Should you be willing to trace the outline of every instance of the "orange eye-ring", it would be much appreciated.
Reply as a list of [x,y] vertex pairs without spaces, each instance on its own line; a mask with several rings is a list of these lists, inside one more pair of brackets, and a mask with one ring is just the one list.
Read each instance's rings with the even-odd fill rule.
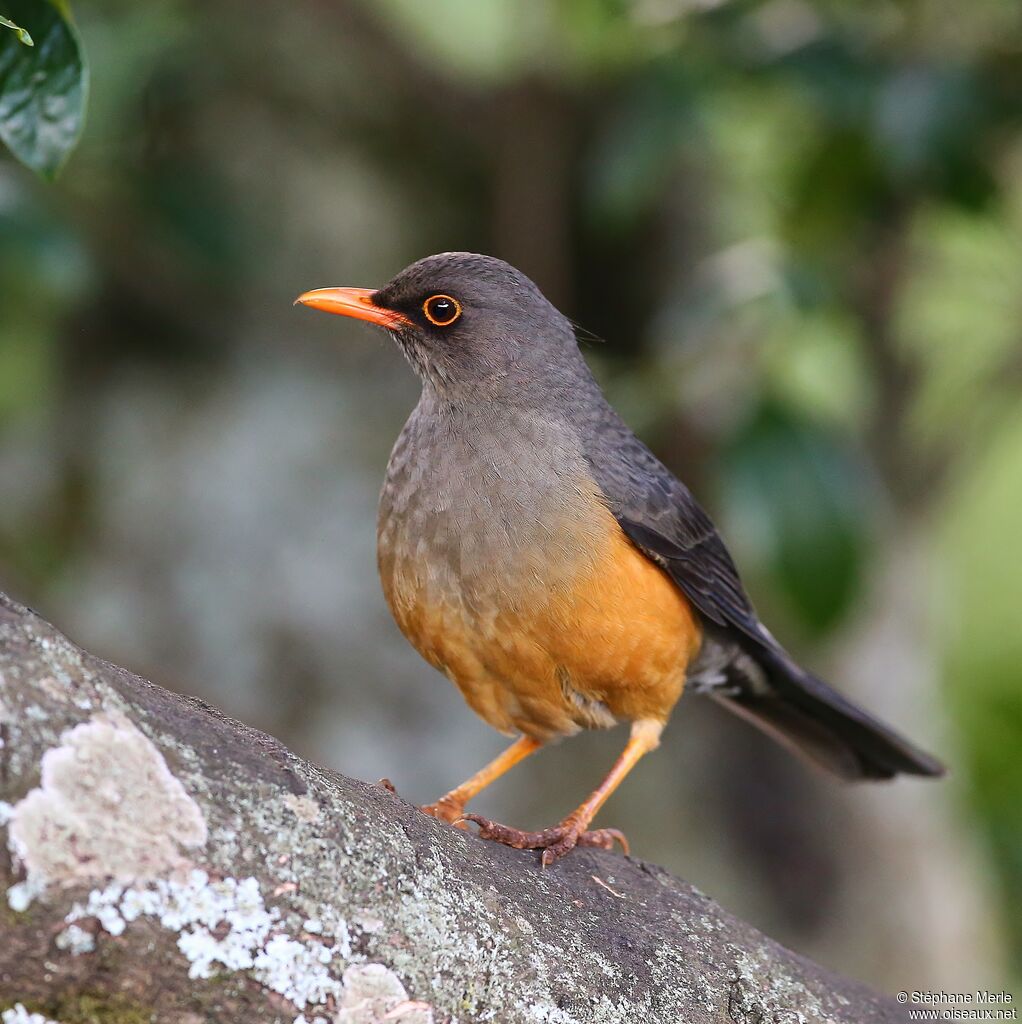
[[461,315],[461,307],[459,302],[451,296],[443,294],[436,294],[425,300],[422,308],[425,315],[432,324],[441,327],[451,326]]

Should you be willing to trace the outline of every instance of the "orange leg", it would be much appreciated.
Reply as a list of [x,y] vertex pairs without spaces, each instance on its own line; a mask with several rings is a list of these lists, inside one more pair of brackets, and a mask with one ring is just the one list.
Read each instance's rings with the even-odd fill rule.
[[663,724],[653,720],[639,720],[634,722],[628,743],[606,777],[587,799],[558,825],[539,832],[526,832],[499,824],[473,814],[465,815],[465,819],[478,824],[480,838],[493,840],[520,849],[543,849],[542,864],[548,866],[578,845],[611,848],[615,840],[620,841],[627,854],[628,846],[623,834],[614,829],[602,829],[590,832],[588,827],[602,806],[641,758],[658,746]]
[[441,797],[434,803],[421,808],[424,812],[449,823],[456,823],[463,817],[466,804],[471,799],[514,766],[540,748],[542,743],[527,736],[522,736],[518,740],[465,782]]

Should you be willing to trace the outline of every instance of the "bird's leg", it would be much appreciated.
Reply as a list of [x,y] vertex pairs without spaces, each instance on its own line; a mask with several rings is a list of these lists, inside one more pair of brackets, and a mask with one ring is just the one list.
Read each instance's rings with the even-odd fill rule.
[[599,810],[640,759],[658,746],[663,723],[650,719],[634,721],[627,746],[602,782],[584,802],[558,825],[539,832],[526,832],[496,823],[475,814],[466,814],[464,819],[480,826],[478,836],[520,849],[543,849],[542,864],[548,866],[577,846],[594,846],[609,850],[617,840],[628,853],[628,844],[623,834],[615,829],[586,830]]
[[421,808],[422,811],[448,823],[459,823],[463,816],[466,804],[472,798],[518,763],[540,748],[541,742],[523,735],[513,744],[469,779],[434,802]]

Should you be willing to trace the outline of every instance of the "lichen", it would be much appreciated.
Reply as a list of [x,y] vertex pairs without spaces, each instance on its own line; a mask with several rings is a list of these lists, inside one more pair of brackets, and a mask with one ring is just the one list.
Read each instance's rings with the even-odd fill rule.
[[[818,1020],[826,1016],[815,997],[802,985],[785,975],[777,976],[766,962],[751,958],[746,952],[735,950],[734,973],[727,1000],[728,1015],[735,1024],[806,1024],[810,1020]],[[810,1018],[800,1011],[792,1009],[793,1005],[802,1005],[814,1015]]]
[[289,793],[284,796],[284,803],[295,815],[301,821],[305,823],[314,823],[320,815],[320,806],[315,800],[307,795],[298,795]]
[[[185,880],[159,879],[142,886],[128,886],[115,882],[91,892],[84,903],[76,903],[65,917],[66,928],[60,936],[67,936],[81,921],[92,920],[110,935],[121,935],[132,921],[145,916],[178,935],[177,946],[189,963],[189,978],[208,979],[221,973],[241,971],[300,1010],[334,1004],[342,1008],[337,1024],[372,1024],[383,1019],[396,1024],[432,1024],[432,1012],[428,1004],[410,1001],[400,979],[382,964],[351,965],[352,952],[348,924],[340,919],[333,927],[333,942],[328,941],[322,920],[308,918],[302,927],[307,936],[297,940],[284,933],[280,911],[266,907],[256,878],[212,880],[205,871],[193,869]],[[380,1016],[365,1016],[380,1007]]]
[[328,996],[339,997],[343,985],[328,969],[335,956],[335,948],[321,942],[309,943],[293,940],[280,932],[280,915],[276,908],[267,909],[256,878],[213,880],[203,870],[193,870],[185,881],[158,880],[144,887],[124,887],[116,882],[91,892],[85,904],[75,904],[64,920],[68,924],[94,918],[103,930],[115,936],[123,932],[127,924],[143,916],[156,919],[162,927],[178,934],[177,946],[189,963],[189,976],[194,979],[210,978],[220,971],[246,971],[261,984],[300,1008],[323,1002]]
[[45,891],[45,884],[38,879],[31,879],[16,883],[9,888],[7,892],[8,905],[13,912],[20,914],[26,912],[34,899]]
[[0,1011],[0,1024],[150,1024],[155,1019],[151,1009],[116,996],[97,996],[89,992],[76,995],[63,996],[35,1004],[35,1009],[22,1002],[16,1002],[8,1009]]
[[[171,772],[158,748],[123,713],[100,714],[68,731],[42,758],[40,785],[14,805],[0,804],[0,823],[9,826],[8,845],[27,876],[8,889],[8,905],[21,914],[51,886],[100,879],[107,883],[90,891],[85,901],[73,904],[55,941],[57,948],[79,957],[96,949],[96,931],[119,937],[135,919],[149,918],[173,934],[193,980],[241,971],[300,1011],[313,1010],[306,1022],[333,1022],[314,1011],[339,1006],[342,1020],[354,1024],[386,1018],[396,1024],[431,1024],[432,1012],[426,1003],[411,1002],[399,978],[382,964],[355,964],[350,925],[331,907],[324,907],[314,916],[300,917],[299,937],[292,937],[278,907],[267,907],[257,878],[214,877],[191,864],[181,851],[203,846],[209,833],[199,806]],[[284,802],[300,822],[307,826],[319,818],[319,805],[310,798],[286,794]]]
[[66,950],[75,956],[91,952],[95,950],[95,939],[91,932],[87,931],[75,924],[71,924],[56,936],[55,943],[58,948]]
[[30,791],[9,813],[9,845],[17,861],[26,868],[28,886],[64,883],[104,877],[125,879],[154,878],[188,865],[180,850],[204,846],[208,832],[199,807],[169,770],[160,751],[123,715],[99,715],[65,733],[60,745],[47,751],[42,758],[40,787]]
[[349,967],[344,974],[344,991],[334,1024],[377,1024],[384,1021],[394,1024],[433,1024],[433,1011],[427,1003],[411,1001],[403,985],[394,973],[380,963]]
[[[25,614],[31,651],[8,659],[0,642],[0,697],[15,709],[4,753],[9,781],[36,777],[41,749],[77,751],[75,737],[102,724],[104,739],[139,730],[123,716],[130,715],[153,741],[131,746],[169,771],[162,754],[180,775],[184,797],[204,809],[209,839],[201,852],[172,829],[171,857],[137,848],[130,858],[147,872],[109,881],[117,856],[100,814],[81,819],[90,852],[96,835],[107,836],[103,853],[70,865],[80,902],[67,911],[70,900],[14,847],[30,874],[11,888],[0,912],[22,929],[42,928],[57,939],[48,956],[58,969],[88,976],[90,963],[69,963],[72,956],[97,959],[114,982],[121,955],[153,964],[177,943],[175,975],[191,974],[187,1021],[221,1000],[254,1019],[286,1019],[297,1024],[413,1024],[496,1021],[518,1024],[618,1024],[721,1020],[760,1024],[833,1021],[840,997],[801,963],[734,923],[711,902],[650,867],[595,868],[614,894],[571,868],[542,873],[495,855],[487,860],[468,837],[389,804],[391,799],[307,764],[276,745],[164,692],[143,685],[88,658]],[[66,1024],[142,1024],[153,1019],[154,1008],[119,1003],[106,992],[36,1003],[24,1007]],[[87,786],[56,787],[45,771],[38,791],[57,792],[76,814],[94,798]],[[123,800],[102,806],[117,822],[116,844],[137,839]],[[144,842],[166,843],[168,830],[164,821]],[[145,799],[153,814],[162,801],[147,781]],[[114,774],[136,773],[140,757],[132,755]],[[249,1007],[257,986],[266,988],[266,1007]],[[0,808],[0,819],[22,814],[23,803]],[[61,728],[97,712],[89,722],[60,737]],[[89,755],[93,772],[104,762]],[[433,1005],[414,1001],[427,992]]]
[[15,1003],[12,1008],[0,1012],[0,1021],[4,1024],[59,1024],[42,1014],[28,1011],[22,1003]]

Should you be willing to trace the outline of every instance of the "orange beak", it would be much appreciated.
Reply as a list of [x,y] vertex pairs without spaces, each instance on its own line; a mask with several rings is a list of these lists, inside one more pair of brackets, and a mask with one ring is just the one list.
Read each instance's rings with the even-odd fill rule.
[[375,289],[359,288],[321,288],[304,293],[295,300],[295,305],[301,304],[321,311],[367,321],[391,329],[403,326],[412,326],[412,322],[402,314],[376,305],[370,300]]

